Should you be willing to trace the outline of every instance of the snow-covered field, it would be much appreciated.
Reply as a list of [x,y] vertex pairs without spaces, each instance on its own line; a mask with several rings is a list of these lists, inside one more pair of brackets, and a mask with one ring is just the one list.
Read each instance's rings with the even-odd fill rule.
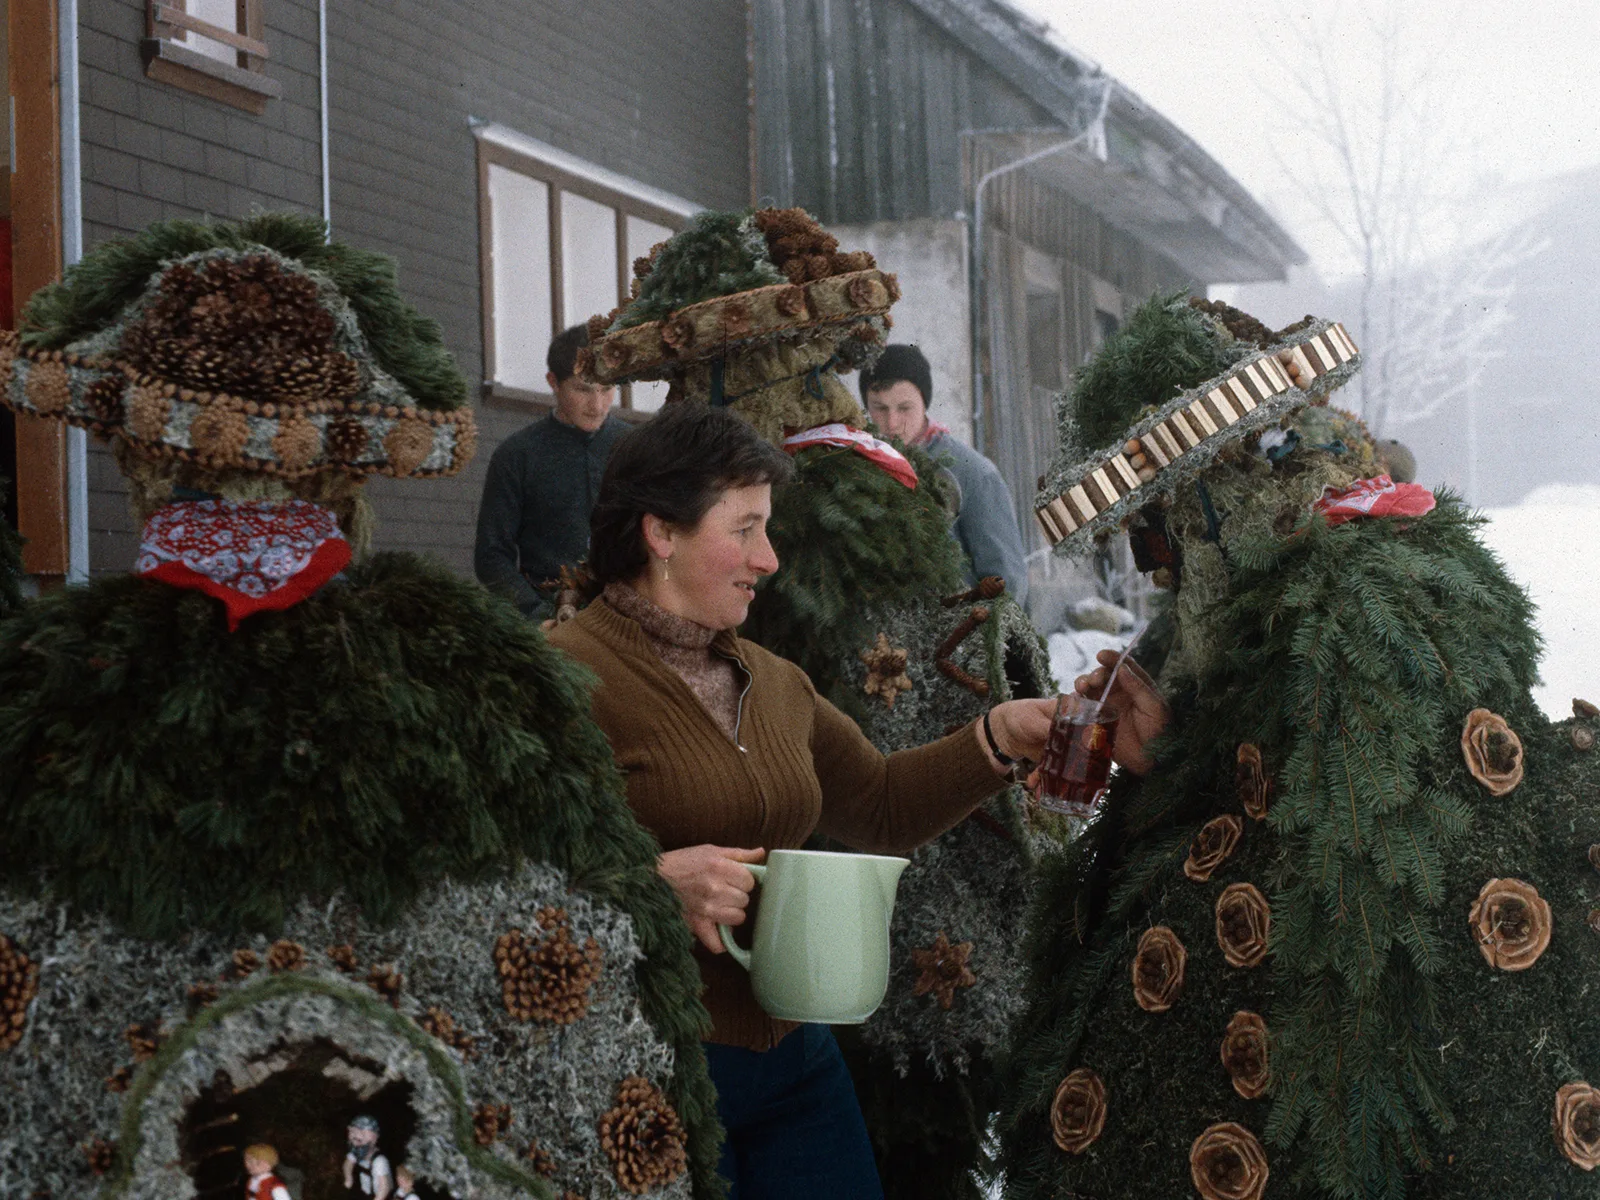
[[1486,542],[1499,555],[1513,578],[1526,587],[1538,608],[1537,625],[1546,642],[1535,697],[1546,715],[1554,719],[1569,717],[1574,696],[1600,702],[1600,615],[1596,602],[1600,592],[1600,485],[1549,485],[1535,490],[1516,507],[1485,510],[1490,522],[1484,533]]

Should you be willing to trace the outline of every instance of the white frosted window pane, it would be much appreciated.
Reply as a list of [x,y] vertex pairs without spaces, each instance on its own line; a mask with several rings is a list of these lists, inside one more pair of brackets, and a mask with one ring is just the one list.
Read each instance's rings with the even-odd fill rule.
[[670,238],[676,232],[669,228],[630,214],[626,219],[626,239],[631,278],[631,264],[636,258],[647,256],[653,246]]
[[562,230],[562,264],[564,327],[585,323],[591,315],[609,313],[618,304],[616,209],[564,191],[561,196]]
[[665,381],[647,381],[631,384],[631,394],[632,406],[634,410],[651,412],[658,411],[665,402],[669,386]]
[[[187,0],[185,7],[189,14],[207,22],[233,32],[239,32],[236,0]],[[192,31],[186,31],[184,42],[190,49],[231,65],[238,65],[238,52],[235,48]]]
[[545,358],[553,335],[548,184],[492,163],[488,169],[491,216],[494,331],[493,379],[509,386],[535,391],[547,391]]

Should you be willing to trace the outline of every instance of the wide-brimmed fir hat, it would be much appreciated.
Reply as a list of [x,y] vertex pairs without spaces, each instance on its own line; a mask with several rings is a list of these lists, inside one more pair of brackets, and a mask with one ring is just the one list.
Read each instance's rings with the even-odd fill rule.
[[[1206,469],[1225,448],[1278,425],[1296,411],[1318,401],[1353,375],[1361,361],[1356,345],[1338,322],[1309,318],[1281,334],[1243,340],[1208,312],[1213,306],[1165,296],[1146,305],[1082,372],[1074,392],[1062,399],[1063,459],[1043,479],[1035,504],[1036,519],[1048,542],[1064,554],[1082,553],[1145,506],[1159,500]],[[1080,426],[1099,417],[1101,439],[1119,408],[1118,388],[1164,374],[1162,367],[1150,368],[1166,349],[1173,373],[1220,368],[1208,379],[1159,402],[1152,395],[1136,412],[1136,417],[1106,444],[1085,446]]]
[[803,209],[699,213],[688,228],[634,263],[634,298],[612,312],[589,319],[590,346],[580,355],[579,372],[603,384],[665,379],[671,385],[669,400],[692,399],[730,406],[752,418],[767,436],[833,421],[860,419],[859,405],[836,376],[875,359],[890,325],[889,310],[901,293],[894,275],[881,271],[867,251],[841,252],[837,242]]
[[132,239],[103,244],[28,303],[18,333],[0,333],[0,360],[9,383],[2,398],[18,412],[62,420],[125,441],[141,458],[185,461],[207,469],[254,472],[290,480],[321,472],[418,477],[453,475],[471,458],[477,434],[462,382],[436,327],[399,298],[391,259],[326,241],[320,220],[292,214],[264,214],[236,224],[161,223]]

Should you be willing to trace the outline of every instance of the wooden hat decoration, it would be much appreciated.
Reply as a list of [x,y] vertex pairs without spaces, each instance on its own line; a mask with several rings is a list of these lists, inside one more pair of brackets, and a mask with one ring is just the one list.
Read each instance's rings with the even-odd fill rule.
[[1359,365],[1359,351],[1341,324],[1325,321],[1312,324],[1287,343],[1268,351],[1250,354],[1227,372],[1168,401],[1131,427],[1122,446],[1085,461],[1042,486],[1036,506],[1036,519],[1049,544],[1087,549],[1095,538],[1206,466],[1225,445],[1276,425],[1289,412],[1309,404],[1347,379]]

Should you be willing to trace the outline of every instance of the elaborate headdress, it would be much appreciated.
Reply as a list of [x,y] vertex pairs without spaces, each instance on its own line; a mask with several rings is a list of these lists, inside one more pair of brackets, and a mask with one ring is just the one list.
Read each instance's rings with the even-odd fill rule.
[[20,332],[0,335],[0,360],[10,369],[6,401],[19,412],[62,420],[120,440],[139,456],[292,479],[323,472],[414,477],[454,474],[471,457],[476,433],[462,383],[434,325],[405,304],[395,288],[393,263],[383,256],[325,242],[320,221],[292,214],[264,214],[236,224],[160,223],[129,240],[104,243],[68,272],[63,282],[38,292],[23,312]]
[[1044,478],[1035,504],[1036,518],[1049,543],[1066,553],[1083,552],[1100,536],[1202,472],[1225,449],[1275,426],[1346,381],[1360,365],[1358,349],[1340,324],[1311,318],[1275,335],[1238,310],[1177,297],[1158,297],[1142,307],[1079,374],[1073,390],[1062,399],[1063,442],[1056,465]]
[[880,349],[890,322],[888,310],[901,294],[894,276],[880,271],[869,252],[840,252],[838,243],[802,208],[700,213],[687,229],[634,263],[634,298],[611,313],[590,319],[590,347],[580,354],[579,371],[605,383],[666,379],[671,385],[669,399],[692,399],[733,407],[773,441],[800,430],[835,422],[864,424],[859,406],[837,376],[870,361]]

